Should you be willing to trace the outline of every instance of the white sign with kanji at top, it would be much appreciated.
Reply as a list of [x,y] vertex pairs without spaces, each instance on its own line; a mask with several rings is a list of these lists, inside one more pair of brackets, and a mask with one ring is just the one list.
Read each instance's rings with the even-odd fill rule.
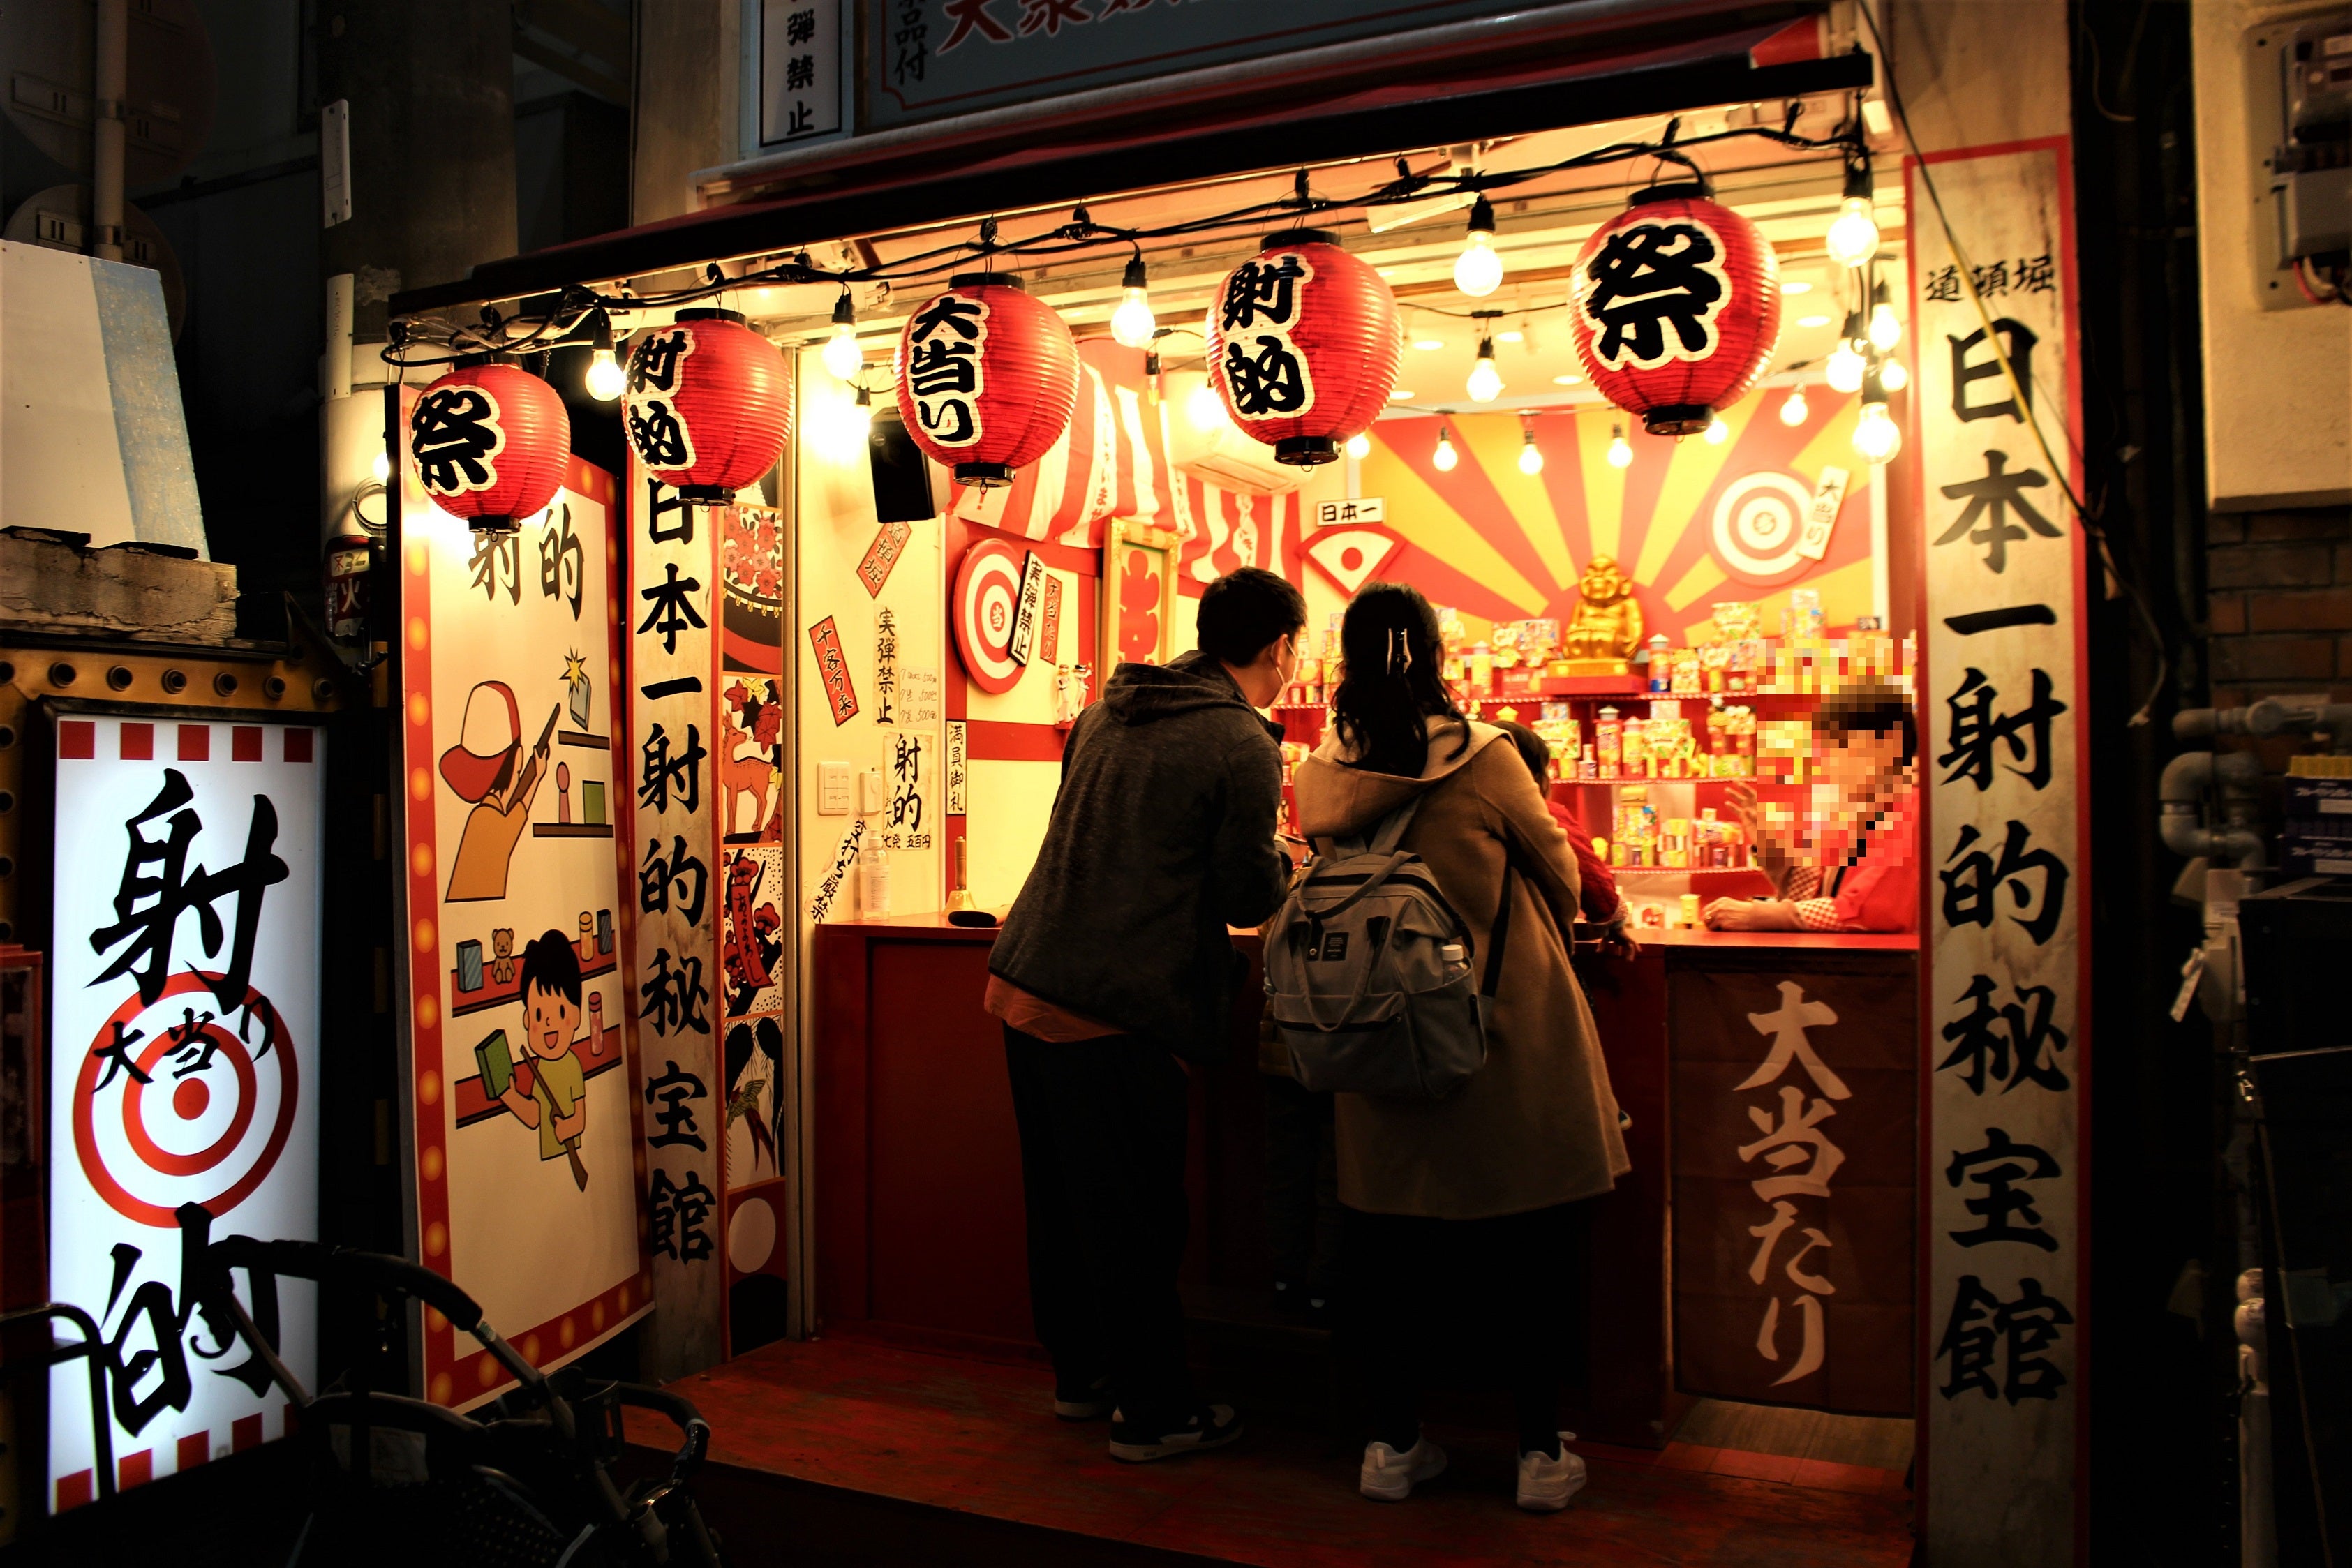
[[[2073,475],[2067,431],[2078,428],[2068,142],[2055,140],[1939,154],[1910,168],[1916,413],[1926,591],[1919,764],[1928,801],[1926,1067],[1931,1073],[1920,1172],[1928,1194],[1922,1324],[1925,1547],[1937,1563],[2053,1566],[2075,1560],[2083,1295],[2084,906],[2087,839],[2079,727],[2088,709],[2081,658],[2084,537],[2064,497]],[[1953,254],[1921,183],[1931,172],[1964,256]],[[1992,348],[2005,349],[2014,384]]]

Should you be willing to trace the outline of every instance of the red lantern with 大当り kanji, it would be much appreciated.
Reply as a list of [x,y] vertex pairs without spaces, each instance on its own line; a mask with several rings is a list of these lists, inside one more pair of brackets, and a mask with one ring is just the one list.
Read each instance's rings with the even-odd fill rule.
[[699,308],[680,310],[675,324],[641,332],[628,357],[624,413],[628,438],[640,462],[656,481],[675,486],[687,501],[721,506],[772,469],[791,435],[793,386],[779,351],[733,311]]
[[518,366],[485,361],[462,364],[428,386],[417,399],[409,418],[409,458],[421,486],[442,509],[483,531],[509,531],[548,506],[560,487],[571,455],[568,413],[560,396],[547,382]]
[[966,273],[951,278],[949,290],[918,306],[901,332],[895,369],[898,405],[911,438],[927,455],[950,467],[957,483],[986,488],[1009,485],[1015,471],[1042,456],[1067,428],[1075,408],[1080,373],[1076,347],[1066,327],[1051,308],[1028,297],[1017,277]]
[[1305,466],[1335,461],[1341,443],[1370,427],[1386,405],[1399,369],[1401,336],[1393,294],[1371,267],[1343,250],[1328,232],[1300,229],[1265,238],[1259,256],[1235,268],[1221,284],[1205,324],[1207,371],[1228,413],[1244,433],[1274,449],[1278,463]]
[[1780,307],[1777,258],[1771,245],[1748,219],[1708,198],[1704,182],[1653,185],[1634,194],[1627,210],[1597,229],[1582,246],[1571,282],[1575,344],[1591,383],[1612,404],[1641,417],[1649,434],[1677,436],[1705,432],[1719,411],[1743,397],[1767,368],[1777,346]]

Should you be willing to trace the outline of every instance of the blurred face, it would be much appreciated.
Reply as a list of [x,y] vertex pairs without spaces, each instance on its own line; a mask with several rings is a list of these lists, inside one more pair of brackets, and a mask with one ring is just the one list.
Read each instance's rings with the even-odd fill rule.
[[1817,732],[1813,742],[1822,780],[1836,787],[1849,800],[1892,786],[1901,769],[1902,737],[1899,729],[1883,732],[1852,731],[1843,733]]

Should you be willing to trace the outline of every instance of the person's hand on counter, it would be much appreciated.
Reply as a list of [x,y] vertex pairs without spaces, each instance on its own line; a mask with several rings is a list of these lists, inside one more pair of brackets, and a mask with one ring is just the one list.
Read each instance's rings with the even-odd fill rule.
[[1711,931],[1796,931],[1802,928],[1793,907],[1783,899],[1756,900],[1720,897],[1706,904],[1701,919]]

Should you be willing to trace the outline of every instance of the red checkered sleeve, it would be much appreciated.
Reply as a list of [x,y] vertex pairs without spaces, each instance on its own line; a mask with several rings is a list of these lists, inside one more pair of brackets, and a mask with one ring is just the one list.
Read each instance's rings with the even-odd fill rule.
[[1836,901],[1829,898],[1807,898],[1790,902],[1801,929],[1817,932],[1836,932],[1843,928],[1837,911]]

